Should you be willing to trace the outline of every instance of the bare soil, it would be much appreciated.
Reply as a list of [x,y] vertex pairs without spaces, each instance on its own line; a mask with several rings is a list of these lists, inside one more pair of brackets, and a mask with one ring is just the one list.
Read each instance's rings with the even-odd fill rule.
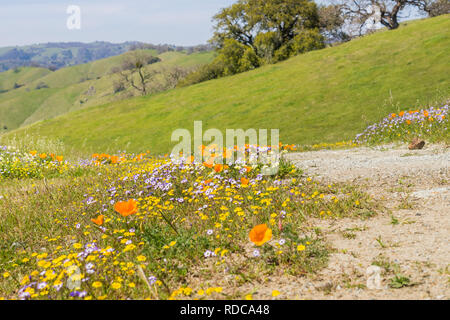
[[[287,154],[288,158],[309,175],[325,182],[348,182],[360,186],[385,208],[377,215],[366,220],[346,218],[311,221],[312,225],[320,227],[324,236],[333,249],[328,266],[317,274],[299,278],[283,276],[275,278],[255,289],[263,296],[270,295],[270,290],[276,289],[283,293],[278,298],[287,299],[450,299],[450,188],[449,179],[450,149],[445,145],[427,145],[421,150],[409,150],[406,145],[389,145],[373,148],[358,148],[343,150],[329,150]],[[381,267],[380,274],[381,284],[378,288],[368,285],[368,269],[373,263]],[[407,281],[394,282],[395,276],[407,278]]]

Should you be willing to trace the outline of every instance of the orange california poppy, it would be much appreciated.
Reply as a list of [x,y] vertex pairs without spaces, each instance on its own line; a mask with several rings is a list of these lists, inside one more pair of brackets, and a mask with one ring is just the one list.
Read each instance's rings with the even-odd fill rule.
[[104,223],[104,215],[99,215],[97,218],[93,219],[91,219],[92,222],[100,226]]
[[205,157],[209,155],[209,153],[206,149],[206,146],[202,145],[198,147],[199,150],[201,155]]
[[241,184],[246,186],[247,185],[249,184],[249,179],[242,177],[241,180]]
[[195,158],[195,157],[191,155],[191,156],[187,158],[186,163],[188,164],[192,164],[194,162]]
[[223,171],[224,167],[223,164],[216,164],[214,167],[214,171],[218,173],[222,171]]
[[110,159],[112,164],[117,164],[119,161],[119,157],[117,156],[111,156]]
[[423,113],[425,117],[428,117],[429,115],[428,111],[426,109]]
[[206,180],[202,183],[207,184],[208,184],[212,182],[213,180],[214,179],[210,179]]
[[29,152],[31,153],[30,154],[33,156],[35,156],[37,153],[38,152],[34,150]]
[[131,199],[125,202],[117,202],[114,206],[115,211],[117,212],[124,217],[134,214],[137,212],[137,202],[133,199]]
[[56,156],[56,160],[59,162],[62,162],[63,160],[63,156]]
[[214,163],[215,159],[214,157],[210,157],[207,161],[203,162],[203,165],[208,168],[212,168],[214,167]]
[[43,153],[38,156],[42,159],[46,159],[47,158],[47,154]]
[[208,168],[212,168],[213,166],[213,164],[207,162],[203,162],[203,165]]
[[408,125],[412,123],[411,122],[410,120],[406,120],[406,122]]
[[225,159],[231,158],[232,154],[233,154],[232,151],[233,150],[224,150],[223,153],[222,157]]
[[253,169],[249,166],[245,166],[245,168],[247,172],[247,173],[251,171]]
[[255,245],[260,246],[267,242],[268,241],[272,238],[272,230],[265,224],[261,224],[256,226],[250,231],[249,236],[250,239]]
[[401,111],[399,114],[400,118],[401,117],[404,115],[404,111]]

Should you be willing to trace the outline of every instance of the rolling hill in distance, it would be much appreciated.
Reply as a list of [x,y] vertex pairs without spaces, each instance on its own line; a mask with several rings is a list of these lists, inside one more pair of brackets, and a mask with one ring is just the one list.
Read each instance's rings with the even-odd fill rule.
[[[414,108],[445,99],[450,91],[450,18],[449,14],[435,18],[408,22],[395,31],[380,31],[338,46],[306,53],[277,64],[265,66],[253,71],[143,97],[114,101],[100,94],[81,107],[77,103],[89,86],[93,85],[97,92],[106,92],[111,80],[105,73],[111,58],[46,74],[42,71],[25,69],[22,77],[29,78],[27,86],[17,89],[21,94],[7,92],[0,95],[0,119],[8,117],[17,130],[4,134],[3,139],[28,136],[41,136],[61,140],[66,147],[84,152],[114,152],[118,150],[141,151],[149,149],[153,153],[168,153],[174,144],[170,141],[172,130],[179,128],[193,129],[193,120],[202,120],[204,129],[216,128],[223,130],[227,128],[279,128],[283,143],[310,144],[320,142],[333,142],[345,139],[351,139],[369,123],[377,121],[390,112]],[[207,61],[204,56],[166,57],[166,61],[179,58],[185,63],[193,63],[188,59]],[[26,88],[33,88],[44,78],[50,88],[27,92]],[[77,83],[69,83],[86,75],[90,78],[101,77]],[[45,115],[58,116],[48,120],[43,120]],[[12,99],[5,99],[9,93]]]
[[208,47],[204,45],[189,47],[184,47],[171,45],[167,44],[155,45],[134,41],[130,41],[122,43],[113,43],[102,41],[91,42],[93,43],[69,42],[64,42],[46,43],[30,45],[9,47],[0,47],[0,72],[20,67],[33,66],[37,66],[54,70],[73,65],[88,63],[97,60],[119,55],[138,48],[145,49],[152,49],[160,53],[168,51],[194,51],[200,48],[203,50]]
[[97,41],[99,42],[87,43],[72,42],[66,43],[52,43],[40,44],[12,47],[0,47],[0,72],[19,67],[30,66],[39,66],[48,68],[50,67],[56,69],[72,65],[87,63],[96,60],[124,53],[130,49],[133,45],[137,45],[137,42],[129,42],[118,44]]
[[62,68],[53,72],[44,68],[24,67],[0,73],[0,127],[5,127],[9,130],[38,121],[51,118],[68,112],[125,98],[124,93],[114,93],[113,83],[119,79],[118,75],[113,73],[113,68],[121,65],[122,61],[135,52],[144,52],[158,57],[162,61],[146,66],[147,69],[176,66],[189,68],[208,63],[213,57],[213,52],[204,52],[188,54],[182,52],[168,51],[160,54],[155,50],[138,50],[128,52],[124,54],[70,67]]

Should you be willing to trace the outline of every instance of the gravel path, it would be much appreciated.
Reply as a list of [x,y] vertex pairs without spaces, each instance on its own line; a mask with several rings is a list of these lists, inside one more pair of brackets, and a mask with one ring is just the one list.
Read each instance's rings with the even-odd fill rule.
[[[393,179],[405,176],[428,180],[428,178],[448,178],[450,159],[450,149],[443,145],[435,145],[427,146],[421,150],[408,150],[406,146],[400,146],[388,145],[374,148],[358,148],[343,150],[329,150],[287,154],[290,159],[309,174],[321,177],[327,177],[335,181],[354,181],[376,179]],[[376,182],[377,185],[382,182]]]
[[[358,148],[346,150],[331,150],[288,154],[289,158],[309,175],[325,181],[351,182],[361,186],[387,209],[369,220],[347,219],[311,221],[313,225],[320,227],[333,249],[328,267],[310,279],[286,279],[286,282],[276,284],[285,292],[290,292],[290,298],[311,299],[450,299],[450,190],[449,179],[450,149],[443,145],[428,145],[422,150],[409,151],[406,146],[387,145],[382,147],[372,148]],[[400,288],[392,288],[388,285],[397,274],[409,278],[409,284]],[[379,272],[381,282],[374,286],[373,281]],[[380,269],[370,267],[374,262],[378,262]]]

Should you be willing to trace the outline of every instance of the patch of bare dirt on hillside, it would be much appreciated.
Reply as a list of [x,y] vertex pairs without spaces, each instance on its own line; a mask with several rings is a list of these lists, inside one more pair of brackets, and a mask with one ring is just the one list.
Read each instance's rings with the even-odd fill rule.
[[[376,200],[381,202],[386,209],[374,217],[364,220],[348,218],[344,219],[314,220],[310,224],[320,227],[325,237],[334,249],[327,267],[315,275],[301,278],[281,277],[255,289],[263,296],[270,295],[270,290],[277,289],[283,294],[279,298],[298,299],[450,299],[450,192],[449,177],[450,149],[444,145],[429,145],[421,150],[408,150],[406,146],[389,145],[375,148],[357,148],[345,150],[331,150],[288,154],[288,158],[309,175],[326,182],[349,182],[360,186]],[[381,266],[381,286],[377,289],[367,288],[367,268],[375,263]],[[407,285],[400,288],[393,288],[389,286],[396,275],[403,276],[409,279]]]

